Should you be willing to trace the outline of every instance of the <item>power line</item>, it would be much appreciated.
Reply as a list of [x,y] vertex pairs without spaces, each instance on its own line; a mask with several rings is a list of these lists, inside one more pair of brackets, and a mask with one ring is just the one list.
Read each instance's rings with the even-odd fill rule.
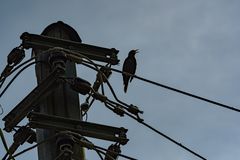
[[106,82],[115,100],[122,105],[124,109],[128,109],[129,105],[124,102],[120,100],[119,99],[116,94],[112,86],[108,80],[104,73],[103,73],[98,69],[94,67],[91,66],[91,65],[85,64],[84,62],[81,64],[92,69],[96,71],[101,73],[102,77],[103,75],[106,80]]
[[[135,117],[124,110],[123,110],[125,114],[132,118],[138,122],[142,124],[153,131],[167,139],[184,149],[198,157],[204,160],[206,160],[206,158],[205,158],[193,151],[187,147],[176,141],[170,137],[161,132],[148,124],[142,121],[138,118]],[[107,102],[109,101],[105,102],[106,107],[113,111],[115,111],[109,106],[107,105],[111,105],[113,107],[115,106],[108,102],[113,102],[111,101]],[[96,68],[93,67],[89,65],[83,63],[84,66],[85,64],[85,66],[90,68],[96,71]],[[111,88],[111,90],[115,98],[116,97],[118,99],[112,87]],[[99,69],[98,72],[100,72],[104,77],[104,75]],[[117,104],[123,107],[124,109],[125,107],[121,104]],[[108,83],[109,85],[110,87],[111,85],[112,84]],[[108,80],[106,81],[108,82]],[[115,102],[114,104],[116,104]]]
[[[192,150],[178,142],[172,138],[161,132],[155,128],[148,124],[143,121],[142,121],[137,118],[133,116],[127,112],[123,110],[126,115],[135,120],[139,123],[140,123],[146,127],[150,129],[156,133],[162,136],[175,144],[180,147],[189,152],[202,159],[202,160],[206,160],[206,158],[205,158]],[[114,106],[108,103],[107,103],[106,107],[113,111],[114,110],[107,105],[111,105],[113,108]]]
[[22,69],[17,72],[15,76],[10,80],[12,81],[9,81],[9,82],[0,94],[0,99],[3,95],[13,82],[21,73],[22,72],[29,67],[37,63],[43,63],[43,61],[34,61],[36,62],[32,62],[23,67]]
[[[177,142],[171,138],[166,135],[162,133],[156,129],[147,124],[147,123],[139,121],[140,120],[130,114],[126,112],[124,113],[126,114],[132,118],[136,120],[140,123],[144,125],[160,135],[166,138],[179,146],[195,155],[204,160],[206,159],[204,158],[198,154],[188,148],[184,146],[180,143]],[[17,77],[21,72],[30,66],[36,63],[40,62],[42,61],[37,61],[29,64],[22,68],[13,78],[8,84],[5,88],[0,95],[0,97],[2,96],[11,84]],[[120,103],[123,105],[127,105],[126,104],[118,99],[111,86],[109,82],[107,80],[110,90],[111,90],[113,94],[115,99]],[[96,64],[91,61],[90,61],[85,57],[82,58],[86,58],[90,64],[94,65],[95,67],[94,69],[100,72],[102,72],[98,69],[97,64]],[[134,75],[134,77],[147,82],[149,81],[149,83],[154,81],[147,80],[145,79]],[[116,69],[109,68],[112,69],[110,70],[116,71]],[[123,73],[121,71],[117,70],[119,73]],[[153,85],[154,83],[158,84],[159,83],[154,82]],[[16,154],[15,156],[19,155],[20,154]],[[101,67],[105,67],[107,66],[103,66]],[[129,73],[125,73],[123,74],[127,74]]]
[[[191,93],[180,90],[163,84],[147,79],[139,76],[130,74],[126,72],[123,72],[117,69],[112,68],[108,68],[115,72],[124,74],[132,76],[135,78],[146,82],[163,88],[179,93],[190,97],[204,101],[221,107],[232,110],[238,112],[240,112],[240,109],[224,104],[219,102],[215,101],[199,96],[195,95]],[[103,65],[97,64],[95,65],[100,66],[101,66]],[[89,62],[83,61],[87,63]]]
[[[0,82],[5,81],[5,79],[13,73],[20,68],[31,61],[35,59],[35,57],[33,57],[29,59],[20,64],[15,67],[14,68],[7,76],[7,77],[2,77],[2,80],[1,78]],[[2,85],[2,84],[1,83],[1,85]],[[1,87],[0,86],[0,88],[1,88]]]
[[[29,59],[15,67],[6,77],[1,77],[0,80],[0,89],[1,89],[3,85],[6,80],[6,78],[12,74],[20,68],[31,61],[35,59],[35,57],[33,57]],[[13,78],[13,80],[9,82],[9,83],[5,88],[0,95],[0,99],[2,96],[6,91],[14,80],[16,78]],[[4,112],[4,111],[1,104],[0,105],[1,112],[0,114],[1,116]]]
[[[100,150],[101,149],[95,149],[97,148],[93,149],[98,153],[99,157],[101,154],[99,153],[101,153],[106,156],[112,160],[117,160],[111,156],[106,154],[105,152]],[[104,160],[102,156],[99,158],[102,160]]]
[[[126,112],[124,113],[126,114],[132,118],[136,120],[140,123],[157,133],[162,136],[169,140],[177,145],[193,154],[198,157],[204,160],[206,160],[205,158],[193,151],[186,147],[180,143],[174,140],[168,136],[159,131],[153,127],[142,121],[139,121],[139,119]],[[104,74],[102,73],[101,72],[96,66],[99,66],[104,67],[104,66],[96,64],[92,62],[82,60],[82,61],[92,65],[94,65],[94,67],[91,66],[83,63],[82,64],[98,72],[100,72],[104,77]],[[112,92],[115,98],[118,100],[118,99],[113,89],[110,84],[109,82],[108,85],[109,85]],[[119,72],[121,72],[120,70]],[[107,81],[108,83],[108,80]]]
[[[185,146],[178,142],[173,139],[165,134],[162,133],[153,127],[146,123],[142,121],[137,121],[140,123],[152,130],[162,136],[174,143],[179,146],[183,148],[189,152],[200,158],[204,160],[208,160],[207,159],[195,152],[191,150]],[[136,120],[137,120],[135,117],[133,118]]]
[[[0,136],[4,147],[6,151],[7,152],[5,156],[7,157],[8,153],[9,153],[9,149],[7,145],[7,143],[1,128],[0,129]],[[14,157],[13,160],[15,160]]]
[[7,78],[3,78],[0,82],[0,90],[3,85],[6,79]]
[[[73,136],[74,142],[88,149],[98,151],[103,154],[106,155],[107,155],[107,154],[101,151],[101,150],[106,151],[112,154],[120,156],[130,160],[138,160],[136,159],[131,157],[123,154],[121,154],[117,152],[107,149],[104,148],[96,145],[94,144],[86,138],[77,133],[69,131],[64,132],[67,133],[74,135]],[[111,155],[108,155],[108,157],[111,158]],[[115,160],[114,158],[111,159]]]
[[[100,150],[107,151],[110,153],[115,154],[119,156],[123,157],[130,160],[138,160],[136,159],[131,157],[120,153],[118,153],[114,151],[109,150],[99,146],[93,144],[89,141],[87,139],[87,143],[91,143],[89,144],[94,148],[90,148],[92,149],[100,152],[101,153],[105,154],[105,155],[107,154],[103,152]],[[80,140],[75,139],[77,140],[75,141],[81,145],[82,141]],[[110,155],[106,155],[110,158],[112,157]],[[111,159],[116,160],[114,158]],[[86,148],[88,147],[86,146],[85,146]]]
[[95,150],[101,160],[105,160],[104,159],[101,154],[101,153],[104,154],[106,154],[104,152],[97,150]]
[[28,148],[27,148],[20,152],[15,154],[16,155],[14,155],[8,158],[16,158],[16,157],[21,155],[22,154],[31,150],[47,142],[55,138],[58,134],[55,134],[55,135],[48,138],[40,142],[39,142],[36,144]]
[[[112,151],[111,151],[107,149],[103,148],[99,146],[94,145],[95,148],[102,150],[107,151],[114,154],[118,154],[120,156],[130,160],[138,160],[136,159],[125,155]],[[109,154],[108,156],[110,157]]]
[[2,105],[0,103],[0,110],[1,110],[0,114],[1,116],[4,112]]

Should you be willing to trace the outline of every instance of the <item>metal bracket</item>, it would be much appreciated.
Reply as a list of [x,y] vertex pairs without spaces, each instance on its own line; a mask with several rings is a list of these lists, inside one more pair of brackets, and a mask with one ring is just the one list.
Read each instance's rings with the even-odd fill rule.
[[59,70],[57,67],[51,74],[36,87],[13,109],[3,118],[3,121],[5,121],[5,126],[4,130],[8,132],[11,132],[14,127],[31,111],[32,111],[41,100],[43,98],[50,94],[53,89],[57,87],[60,81],[58,80]]
[[83,136],[91,137],[106,140],[117,142],[123,145],[125,145],[128,141],[127,137],[126,136],[127,129],[123,128],[124,127],[119,128],[105,125],[97,124],[95,123],[85,122],[78,120],[49,115],[33,112],[32,112],[28,114],[29,122],[30,127],[34,128],[38,128],[51,129],[59,131],[70,131],[78,133]]
[[46,36],[34,34],[31,34],[26,32],[22,34],[20,38],[22,39],[22,46],[27,49],[31,48],[36,49],[47,49],[56,47],[60,47],[66,49],[73,50],[71,51],[77,52],[84,55],[93,60],[110,63],[110,64],[115,65],[119,63],[119,59],[118,59],[117,55],[119,51],[114,48],[110,49],[87,44],[85,44],[78,42],[67,40],[59,39]]

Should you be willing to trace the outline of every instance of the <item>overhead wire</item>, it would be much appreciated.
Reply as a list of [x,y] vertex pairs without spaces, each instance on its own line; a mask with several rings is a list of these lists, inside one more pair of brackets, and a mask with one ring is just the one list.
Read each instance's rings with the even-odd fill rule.
[[[153,131],[160,135],[169,140],[175,144],[179,146],[189,152],[200,158],[204,160],[206,160],[206,158],[205,158],[192,150],[187,147],[176,141],[170,137],[161,132],[148,124],[144,122],[139,120],[139,118],[137,118],[125,111],[124,110],[125,114],[134,119],[138,122],[142,124]],[[95,70],[94,67],[84,64],[82,65],[86,65],[84,66],[91,68]],[[110,107],[113,112],[113,109],[111,107],[107,106],[110,110]],[[117,97],[113,89],[112,90],[113,92],[116,97]],[[110,105],[112,104],[105,102],[109,105]],[[112,85],[109,82],[110,86]],[[112,102],[111,100],[110,102]],[[103,75],[104,77],[104,74]]]
[[[87,61],[88,62],[94,66],[96,71],[100,71],[98,67],[91,59],[84,55],[74,51],[62,48],[57,47],[54,49],[56,49],[67,52],[67,53],[71,53],[66,56],[68,56],[74,59],[77,59],[78,61],[78,63],[82,63],[82,61],[85,61],[81,58],[85,58]],[[90,103],[89,106],[88,110],[84,112],[82,116],[85,116],[92,105],[94,103],[95,99],[93,98]],[[103,83],[102,74],[100,77],[102,91],[104,94]]]
[[[70,50],[65,49],[61,49],[64,51],[69,52],[73,54],[74,54],[75,58],[74,56],[73,58],[79,59],[81,62],[83,57],[84,58],[90,63],[93,65],[94,65],[95,69],[98,70],[99,70],[98,66],[96,65],[95,64],[91,59],[86,56]],[[82,115],[82,117],[86,116],[86,122],[88,118],[88,117],[87,113],[90,108],[94,102],[96,100],[93,98],[90,103],[88,108]],[[103,83],[102,76],[101,77],[101,85],[102,91],[104,94],[104,90],[102,84]],[[88,102],[88,99],[91,97],[88,97],[87,100]],[[67,55],[70,56],[72,55]]]
[[[94,144],[86,138],[79,134],[75,132],[69,131],[64,131],[58,134],[69,134],[74,136],[72,137],[75,143],[79,144],[82,147],[92,150],[98,151],[103,154],[105,155],[107,154],[102,151],[107,151],[111,153],[125,158],[131,160],[138,160],[129,156],[127,156],[123,154],[118,153],[114,151],[109,150],[102,147],[98,146]],[[115,160],[114,158],[109,155],[108,155],[111,159]]]
[[3,115],[4,111],[4,110],[1,104],[0,105],[0,111],[1,109],[0,115]]
[[[125,114],[131,118],[135,120],[139,123],[140,123],[146,127],[150,129],[160,135],[172,142],[177,145],[191,153],[200,158],[204,160],[206,160],[206,158],[205,158],[192,150],[178,142],[172,138],[161,132],[150,125],[141,120],[138,119],[140,118],[137,118],[130,114],[124,110],[123,109],[124,114]],[[106,107],[111,110],[113,111],[115,110],[110,107],[110,106],[114,107],[114,105],[110,104],[112,103],[106,102]]]
[[102,150],[107,151],[113,154],[117,154],[117,155],[125,158],[131,160],[138,160],[129,156],[123,155],[125,154],[118,153],[114,151],[109,150],[99,146],[94,145],[95,148],[98,149]]
[[[7,153],[6,152],[6,157],[8,155],[9,151],[9,149],[5,138],[1,128],[0,129],[0,136],[4,147]],[[11,159],[16,160],[14,158]]]
[[[99,74],[100,76],[100,83],[102,94],[103,95],[105,95],[104,87],[103,83],[104,85],[102,74],[103,73]],[[94,102],[95,100],[95,99],[93,96],[92,99],[90,103],[89,104],[89,108],[84,112],[82,116],[85,116],[90,108]],[[88,102],[89,99],[92,95],[90,93],[86,100]],[[95,67],[94,70],[96,71],[100,71],[101,70],[97,67]],[[95,82],[98,81],[98,74],[97,73],[97,77]],[[105,82],[110,83],[108,81]],[[96,90],[93,91],[96,92]],[[92,63],[94,63],[93,61]],[[101,72],[97,72],[99,73]]]
[[[13,69],[7,76],[7,77],[1,77],[0,82],[0,89],[1,89],[3,85],[6,80],[6,78],[15,72],[16,71],[23,66],[31,61],[35,59],[35,57],[33,57],[29,59],[20,64],[13,68]],[[1,116],[4,112],[2,105],[0,103],[0,107],[1,111],[0,114]],[[0,98],[2,96],[1,94]]]
[[[206,159],[188,148],[177,142],[171,138],[166,135],[162,133],[156,129],[147,124],[148,123],[138,121],[138,119],[130,114],[126,112],[125,113],[125,114],[136,120],[140,123],[144,125],[160,135],[166,138],[174,143],[179,146],[193,154],[204,160]],[[215,102],[198,96],[179,90],[168,86],[163,85],[153,81],[148,80],[144,78],[134,75],[131,76],[149,83],[151,83],[165,88],[168,89],[196,98],[207,101],[207,102],[211,103]],[[29,64],[22,68],[13,78],[8,84],[2,92],[1,91],[0,97],[2,97],[2,96],[11,84],[17,77],[21,72],[30,66],[41,61],[37,61]],[[26,152],[31,149],[36,147],[41,144],[37,144],[24,150],[23,151],[18,153],[11,157],[16,157],[21,154]],[[97,64],[90,60],[88,57],[84,56],[82,57],[85,58],[90,62],[88,63],[90,63],[95,66],[98,71],[100,71],[99,70],[97,66],[99,66],[99,64]],[[109,87],[113,94],[113,95],[118,102],[121,103],[121,102],[117,97],[112,87]],[[120,71],[116,69],[110,68],[111,70],[116,72],[130,75],[132,75],[131,74]],[[218,102],[216,102],[214,103],[219,105]],[[102,149],[103,148],[96,146],[100,149]],[[123,102],[124,106],[125,105],[127,104]],[[233,107],[228,107],[229,109]],[[107,81],[109,84],[111,84],[108,81]],[[102,91],[104,92],[103,89]],[[101,64],[100,66],[102,66]],[[112,85],[108,85],[110,86]]]
[[101,154],[102,151],[99,151],[95,150],[101,160],[105,160],[104,159]]
[[[136,120],[140,123],[147,127],[153,131],[164,137],[177,145],[193,154],[198,157],[204,160],[206,160],[205,158],[195,152],[178,142],[166,135],[159,131],[153,127],[144,122],[139,121],[139,119],[126,112],[125,113],[125,114]],[[90,68],[96,70],[94,71],[102,72],[95,66],[99,66],[103,67],[105,66],[99,65],[95,63],[91,60],[88,60],[89,58],[86,59],[89,61],[87,61],[81,60],[83,61],[82,64]],[[94,67],[88,65],[83,63],[83,62],[90,63],[92,65],[94,65]],[[114,94],[113,94],[115,98],[117,97],[112,87],[111,87]],[[102,74],[103,76],[105,75],[103,74]],[[120,72],[122,73],[121,70]]]
[[[7,77],[2,78],[0,81],[0,82],[5,81],[5,79],[17,70],[26,64],[30,62],[35,59],[35,57],[31,57],[31,58],[14,67],[11,72],[7,75]],[[2,84],[1,83],[1,85],[2,85]],[[0,88],[1,88],[1,87],[0,86]]]
[[[126,109],[130,106],[124,102],[120,100],[119,99],[116,94],[113,88],[108,80],[106,80],[106,82],[115,100],[121,104],[122,104],[123,108],[124,108]],[[87,64],[85,64],[84,62],[81,64],[92,69],[98,72],[100,72],[100,71],[93,67]],[[103,72],[102,75],[104,76]]]
[[3,85],[6,79],[7,78],[3,78],[2,80],[1,78],[0,85],[0,90]]
[[[229,105],[224,104],[219,102],[208,99],[194,94],[178,89],[162,84],[148,79],[135,75],[125,72],[123,72],[117,69],[113,68],[109,68],[109,69],[118,73],[124,74],[126,75],[133,76],[135,78],[146,82],[152,84],[166,89],[169,90],[185,95],[190,97],[204,101],[215,105],[218,106],[228,109],[232,110],[233,111],[240,112],[240,109],[233,107]],[[101,66],[103,65],[97,64],[95,65],[100,66]],[[88,63],[87,61],[86,63]]]
[[28,64],[21,69],[15,74],[17,75],[14,75],[14,76],[9,82],[6,86],[2,91],[0,94],[0,99],[6,91],[17,77],[26,69],[31,66],[37,63],[45,63],[42,61],[34,61],[36,62],[32,62]]
[[0,136],[4,147],[7,152],[8,152],[9,148],[8,147],[3,133],[1,127],[0,130]]
[[55,138],[58,134],[56,134],[52,136],[47,138],[46,139],[41,141],[36,144],[21,151],[15,154],[8,158],[8,159],[11,158],[15,158],[23,154],[24,153],[29,151],[45,143],[46,143],[51,140]]
[[[105,152],[100,150],[101,149],[95,149],[97,148],[93,149],[98,153],[101,153],[105,155],[106,158],[106,156],[112,160],[117,160],[111,156],[106,154]],[[102,156],[101,159],[102,160],[104,160]]]
[[[115,154],[121,157],[131,160],[138,160],[136,159],[131,157],[123,154],[118,153],[114,151],[109,150],[99,146],[95,145],[84,137],[79,136],[82,138],[84,138],[84,139],[88,144],[89,142],[91,147],[86,146],[82,146],[89,149],[94,149],[92,150],[98,151],[103,154],[105,155],[107,154],[103,152],[100,150],[111,152],[109,153]],[[76,138],[74,138],[77,144],[78,142],[81,146],[83,144],[82,141]],[[114,158],[109,155],[108,156],[108,157],[114,160],[115,160]],[[69,132],[71,133],[75,135],[77,134],[73,132]]]

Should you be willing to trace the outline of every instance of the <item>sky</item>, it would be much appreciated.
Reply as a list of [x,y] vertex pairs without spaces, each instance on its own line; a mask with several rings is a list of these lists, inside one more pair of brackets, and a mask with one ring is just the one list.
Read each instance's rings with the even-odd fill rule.
[[[113,67],[121,70],[124,60],[131,49],[138,48],[140,52],[136,57],[138,64],[136,74],[151,80],[226,104],[240,109],[240,88],[238,83],[240,78],[239,64],[240,54],[240,30],[239,11],[240,1],[234,0],[151,0],[123,0],[119,1],[113,0],[91,0],[87,1],[81,0],[64,1],[64,0],[41,1],[25,0],[17,1],[10,0],[1,2],[0,7],[0,71],[5,67],[7,56],[12,49],[21,43],[19,36],[24,32],[39,34],[50,24],[61,20],[74,28],[78,33],[84,43],[110,48],[115,48],[119,50],[120,65]],[[235,112],[158,87],[136,79],[129,85],[127,95],[123,91],[122,78],[120,74],[115,73],[111,76],[110,81],[119,98],[127,103],[136,105],[145,112],[142,116],[146,122],[209,160],[236,160],[240,155],[240,130],[239,126],[240,114]],[[140,160],[196,160],[200,159],[131,119],[127,117],[119,117],[104,107],[103,103],[95,102],[88,114],[88,121],[98,123],[120,127],[128,128],[129,143],[122,147],[122,153]],[[33,66],[18,77],[0,100],[0,103],[4,109],[4,114],[0,116],[1,119],[36,86],[36,79]],[[95,76],[95,72],[78,65],[77,68],[79,76],[93,83]],[[16,160],[37,159],[37,153],[35,149],[20,156]],[[98,140],[90,139],[96,144],[107,148],[111,143]],[[98,159],[97,155],[92,151],[86,151],[86,159]],[[12,133],[5,133],[9,145],[12,143]],[[0,142],[0,158],[5,154],[2,144]],[[4,127],[4,121],[0,121],[0,128]],[[26,59],[30,57],[30,51],[27,51]],[[80,103],[84,102],[84,97],[80,96]],[[24,144],[18,151],[29,146]]]

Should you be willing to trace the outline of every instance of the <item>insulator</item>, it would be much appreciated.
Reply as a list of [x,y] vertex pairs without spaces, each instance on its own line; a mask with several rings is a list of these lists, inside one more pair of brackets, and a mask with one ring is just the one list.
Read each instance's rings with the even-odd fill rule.
[[75,78],[74,78],[71,84],[71,88],[77,92],[83,95],[85,95],[89,93],[90,93],[91,89],[91,83],[90,83],[87,81],[81,78],[77,77]]
[[107,98],[106,96],[101,94],[97,92],[96,91],[93,95],[94,98],[101,101],[102,102],[106,102]]
[[56,141],[57,147],[58,145],[59,149],[63,151],[65,147],[69,147],[67,148],[72,149],[74,144],[74,140],[73,140],[72,136],[68,135],[62,135],[58,137]]
[[20,63],[24,58],[25,57],[25,53],[24,49],[20,48],[21,47],[17,47],[15,48],[11,51],[7,57],[7,60],[8,64],[12,66],[12,65],[16,65]]
[[62,159],[65,160],[65,159],[67,160],[71,159],[70,160],[72,159],[72,154],[74,153],[73,151],[74,141],[72,136],[70,135],[64,134],[66,135],[62,135],[57,138],[56,143],[60,151],[61,152],[65,153],[62,155]]
[[2,81],[2,79],[7,77],[11,72],[14,67],[15,66],[7,65],[1,74],[0,78],[1,77],[0,81],[1,79]]
[[35,142],[37,142],[37,138],[36,133],[34,130],[30,129],[29,130],[30,137],[27,139],[27,142],[31,144]]
[[117,160],[119,152],[120,154],[121,152],[120,146],[116,144],[111,144],[113,145],[110,145],[106,153],[105,158],[104,160]]
[[143,111],[140,111],[138,107],[131,104],[127,110],[131,113],[137,115],[139,113],[141,113],[142,115]]
[[116,106],[113,111],[115,111],[113,112],[119,115],[119,116],[123,117],[125,112],[124,111],[122,107],[118,106]]
[[31,128],[24,126],[20,128],[19,128],[15,134],[13,135],[14,143],[20,145],[21,145],[25,142],[27,141],[28,143],[32,143],[36,141],[36,134]]
[[80,107],[81,107],[81,110],[85,112],[86,111],[90,108],[89,103],[87,102],[83,102],[85,103],[82,103]]
[[60,51],[58,53],[57,51],[52,53],[51,53],[49,57],[49,61],[48,59],[49,64],[53,67],[59,67],[57,68],[61,69],[62,73],[64,73],[66,69],[66,66],[67,58],[65,54],[66,53],[64,53]]

